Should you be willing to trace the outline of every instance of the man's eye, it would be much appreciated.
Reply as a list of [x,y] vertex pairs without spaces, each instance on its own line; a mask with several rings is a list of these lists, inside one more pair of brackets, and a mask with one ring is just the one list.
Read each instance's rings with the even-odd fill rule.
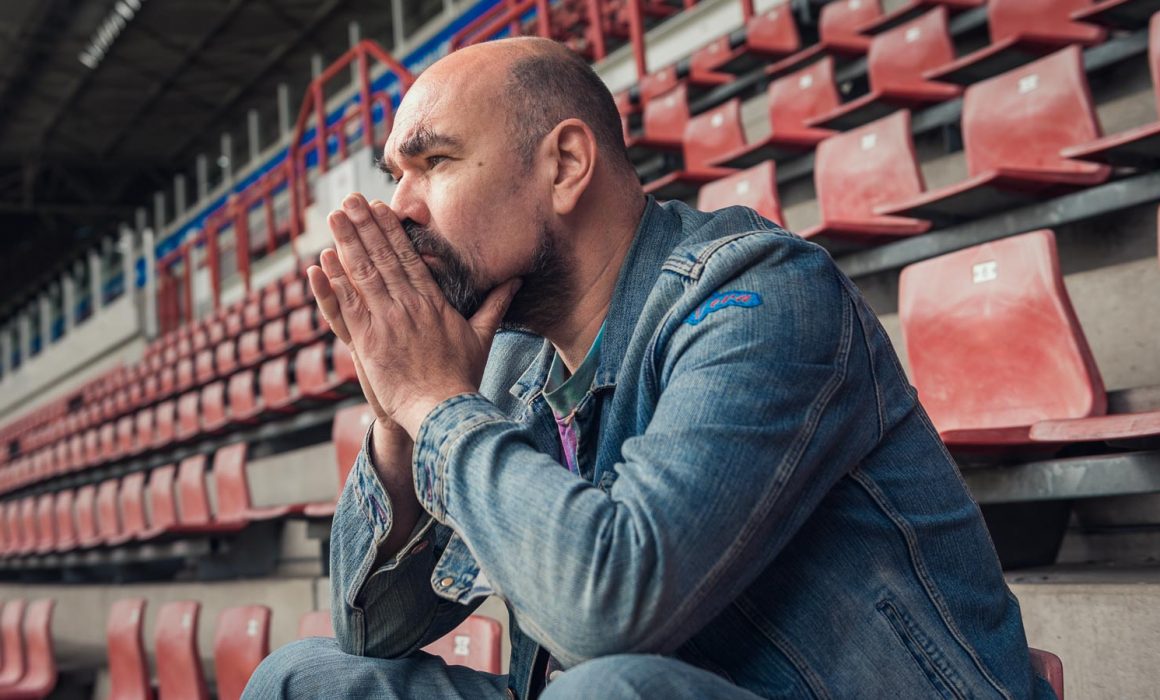
[[392,173],[386,173],[386,177],[389,182],[394,185],[398,185],[402,180],[402,176],[397,176]]
[[445,156],[435,155],[427,157],[427,163],[429,168],[432,168],[449,159]]

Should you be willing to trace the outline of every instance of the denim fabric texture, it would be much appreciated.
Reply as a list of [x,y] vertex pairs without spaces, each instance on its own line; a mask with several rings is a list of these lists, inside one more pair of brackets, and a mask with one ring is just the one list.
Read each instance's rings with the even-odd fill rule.
[[[858,291],[822,249],[737,206],[712,213],[650,199],[612,298],[594,385],[579,407],[600,429],[588,431],[594,472],[588,480],[561,468],[558,429],[541,393],[553,350],[542,338],[513,331],[498,334],[480,392],[448,399],[426,417],[414,451],[415,490],[427,513],[398,557],[382,562],[376,554],[391,528],[391,505],[364,448],[342,494],[331,533],[332,605],[338,648],[343,654],[400,660],[451,630],[489,595],[500,596],[512,614],[509,688],[518,699],[534,697],[536,659],[549,652],[567,670],[546,688],[544,697],[586,697],[580,677],[606,678],[613,697],[914,698],[1051,698],[1052,691],[1031,669],[1019,606],[1007,587],[980,512],[902,371],[886,334]],[[395,697],[367,689],[357,697]]]

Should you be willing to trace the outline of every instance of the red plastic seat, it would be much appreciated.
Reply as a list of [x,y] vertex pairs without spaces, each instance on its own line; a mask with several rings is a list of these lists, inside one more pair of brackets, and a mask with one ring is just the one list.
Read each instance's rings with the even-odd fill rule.
[[229,415],[226,400],[226,383],[223,379],[208,384],[202,389],[200,402],[201,406],[202,430],[207,433],[214,433],[229,424]]
[[185,357],[179,360],[176,367],[176,381],[175,390],[179,392],[187,390],[195,385],[195,380],[194,361],[192,356],[190,357]]
[[280,318],[266,322],[262,327],[261,340],[262,353],[265,358],[273,357],[285,351],[289,346],[287,335],[286,319]]
[[1093,23],[1113,29],[1132,30],[1145,26],[1149,20],[1160,8],[1159,0],[1105,0],[1080,10],[1074,11],[1070,18],[1076,21]]
[[[53,610],[55,605],[55,599],[40,599],[28,605],[24,618],[23,631],[23,640],[26,668],[19,681],[12,685],[0,686],[0,700],[37,700],[48,697],[55,687],[57,680],[57,672],[51,627]],[[7,653],[7,643],[3,652]]]
[[214,457],[213,466],[213,473],[217,491],[217,512],[214,521],[223,526],[240,529],[255,521],[269,520],[303,513],[307,505],[306,503],[259,507],[253,506],[246,468],[247,460],[247,444],[241,442],[219,448]]
[[[364,403],[343,408],[336,411],[332,428],[332,440],[335,450],[335,464],[338,475],[338,493],[341,494],[348,476],[354,465],[367,432],[374,420],[374,415],[370,405]],[[304,513],[308,518],[333,518],[337,500],[337,495],[335,500],[327,503],[313,504],[306,506]]]
[[750,72],[759,66],[787,56],[800,49],[801,42],[791,9],[787,4],[781,4],[751,18],[745,26],[745,42],[732,49],[728,37],[724,37],[695,54],[690,61],[691,76],[695,71],[739,75]]
[[108,700],[153,700],[154,696],[146,652],[143,641],[144,617],[147,601],[142,598],[116,600],[110,608],[106,630],[109,684]]
[[[203,455],[195,455],[181,461],[178,468],[177,481],[177,497],[179,521],[177,530],[183,533],[203,532],[208,533],[230,533],[240,529],[247,523],[236,520],[227,522],[219,520],[212,508],[208,490],[207,473],[207,457]],[[231,509],[234,507],[233,490],[227,487],[223,488],[221,481],[216,481],[219,513],[232,515]],[[214,461],[215,465],[228,462],[226,458],[233,446],[219,449]],[[215,471],[215,476],[221,478],[221,473]]]
[[339,390],[342,386],[357,383],[357,373],[351,354],[345,344],[336,339],[328,342],[323,341],[299,350],[295,358],[295,381],[300,398],[335,399],[345,395]]
[[920,193],[926,188],[914,149],[909,111],[903,110],[854,130],[836,135],[822,142],[817,148],[814,175],[821,223],[801,233],[806,238],[821,236],[831,239],[864,242],[881,242],[922,233],[929,229],[929,223],[921,220],[875,214],[875,206]]
[[147,407],[138,411],[134,416],[134,428],[136,444],[135,452],[141,452],[147,449],[151,449],[156,440],[154,419],[155,417],[155,410],[151,407]]
[[142,470],[127,475],[121,479],[117,507],[120,517],[120,533],[106,538],[106,543],[112,546],[117,546],[138,538],[149,529],[145,508],[145,494],[146,474]]
[[35,497],[30,496],[20,499],[19,516],[23,534],[21,541],[20,554],[27,555],[35,553],[39,544],[39,537],[37,517],[37,503]]
[[296,390],[291,384],[290,363],[290,355],[284,355],[263,363],[259,371],[259,386],[262,403],[268,410],[284,412],[296,410],[294,404],[298,398]]
[[966,85],[982,81],[1013,70],[1062,47],[1073,45],[1093,45],[1104,40],[1107,31],[1099,27],[1075,21],[1071,18],[1071,13],[1091,6],[1091,0],[989,0],[987,8],[991,44],[926,74],[928,79]]
[[795,156],[812,149],[820,142],[836,132],[807,126],[807,121],[838,108],[840,99],[834,80],[834,60],[826,57],[796,72],[774,80],[767,89],[767,98],[770,132],[767,137],[746,145],[715,160],[714,164],[737,168],[748,168],[761,162]]
[[697,208],[703,211],[711,211],[734,205],[750,207],[763,217],[781,225],[784,220],[780,205],[777,189],[775,166],[774,161],[767,161],[707,184],[702,187],[698,194]]
[[205,348],[197,353],[194,360],[194,368],[196,382],[203,385],[211,381],[217,376],[214,364],[214,350],[210,348]]
[[75,515],[77,542],[77,546],[83,548],[93,547],[101,543],[97,521],[97,508],[96,504],[97,488],[95,484],[87,484],[77,489],[75,500]]
[[302,639],[312,637],[325,637],[334,638],[334,633],[330,609],[310,611],[302,615],[298,626],[297,638]]
[[1035,673],[1046,680],[1051,686],[1058,700],[1064,700],[1064,676],[1062,662],[1059,657],[1050,652],[1033,648],[1029,649],[1032,666]]
[[74,513],[75,493],[72,489],[66,488],[56,493],[54,507],[56,538],[56,551],[60,552],[69,551],[77,546],[76,522]]
[[176,439],[183,441],[197,436],[201,431],[200,390],[194,390],[180,396],[177,402],[177,420],[175,433]]
[[209,693],[201,663],[197,642],[197,631],[201,605],[196,601],[178,601],[165,604],[160,608],[155,626],[154,641],[156,658],[165,660],[157,667],[158,700],[209,700]]
[[27,602],[21,599],[13,599],[5,602],[0,617],[0,640],[2,647],[0,654],[0,687],[13,686],[24,677],[26,670],[25,646],[23,642],[23,627]]
[[870,89],[868,93],[809,122],[810,126],[841,130],[847,130],[880,118],[901,107],[912,108],[942,101],[957,97],[962,91],[961,86],[930,81],[923,78],[923,73],[954,60],[954,48],[948,29],[946,7],[940,6],[904,24],[878,35],[872,40],[867,57]]
[[669,173],[644,185],[644,191],[663,200],[688,198],[697,192],[700,186],[734,172],[731,168],[718,167],[710,165],[712,161],[745,146],[745,137],[740,114],[740,100],[735,98],[690,119],[686,125],[683,137],[684,169]]
[[668,92],[680,84],[675,63],[641,77],[639,87],[639,101],[642,106],[646,106],[651,100]]
[[99,427],[99,440],[100,444],[99,453],[99,461],[105,462],[117,459],[119,457],[118,444],[116,430],[116,424],[112,419],[108,419]]
[[261,347],[261,333],[258,328],[245,331],[238,340],[237,354],[238,364],[241,367],[249,367],[261,361],[265,356]]
[[998,211],[1105,181],[1110,173],[1108,166],[1069,160],[1059,154],[1064,147],[1090,142],[1101,135],[1086,79],[1080,49],[1073,46],[1003,75],[969,87],[963,101],[962,131],[969,178],[961,183],[890,203],[875,209],[882,214],[917,217],[944,222],[975,218],[982,212]]
[[870,39],[860,33],[860,29],[883,16],[880,0],[833,0],[822,7],[818,22],[819,40],[806,48],[767,67],[767,75],[780,76],[799,69],[828,55],[840,60],[845,60],[864,55],[869,48]]
[[227,387],[228,400],[231,419],[236,422],[251,422],[255,420],[264,412],[265,408],[258,390],[256,373],[251,368],[236,373],[229,379]]
[[295,345],[303,345],[313,342],[324,333],[329,331],[329,326],[325,324],[316,305],[307,305],[296,309],[289,314],[288,325],[289,342]]
[[241,312],[243,326],[247,329],[255,329],[259,328],[263,320],[261,297],[261,291],[254,290],[248,293],[242,307]]
[[100,540],[105,543],[120,537],[121,531],[119,494],[120,482],[116,479],[109,479],[98,484],[96,496],[97,524],[97,534]]
[[47,554],[56,550],[55,496],[49,492],[38,497],[36,501],[36,512],[38,539],[36,550],[37,554]]
[[214,662],[218,700],[239,700],[246,685],[255,669],[269,653],[270,608],[262,605],[249,605],[224,609],[218,617],[214,643]]
[[123,456],[137,453],[139,447],[135,430],[134,415],[126,415],[119,419],[116,424],[116,436],[118,449],[118,453]]
[[237,348],[235,338],[238,336],[230,336],[217,345],[215,352],[215,366],[218,376],[225,377],[232,373],[239,365],[237,357]]
[[462,623],[446,635],[425,647],[423,651],[440,657],[449,664],[464,666],[486,673],[499,674],[501,667],[501,644],[502,626],[496,621],[480,615],[471,615]]
[[895,28],[900,25],[909,22],[934,8],[942,8],[951,13],[956,13],[984,5],[987,0],[908,0],[875,20],[859,29],[860,33],[871,35],[877,35]]
[[642,134],[625,140],[630,159],[636,161],[655,152],[676,152],[682,149],[684,131],[690,117],[688,103],[687,88],[681,83],[665,94],[652,98],[644,107],[642,122]]
[[[1119,166],[1148,167],[1160,163],[1160,120],[1120,133],[1097,139],[1091,142],[1066,148],[1060,153],[1064,157]],[[1158,111],[1160,111],[1160,12],[1152,16],[1149,26],[1149,62],[1153,89]]]
[[283,302],[282,290],[280,281],[275,281],[268,285],[263,291],[261,297],[261,315],[264,320],[270,320],[284,316],[286,311]]
[[174,441],[176,433],[176,403],[170,399],[157,404],[154,411],[154,418],[153,447],[157,448],[166,447]]
[[313,303],[313,297],[310,291],[307,278],[300,274],[296,274],[295,279],[284,281],[283,293],[284,305],[287,310],[293,310],[306,305]]

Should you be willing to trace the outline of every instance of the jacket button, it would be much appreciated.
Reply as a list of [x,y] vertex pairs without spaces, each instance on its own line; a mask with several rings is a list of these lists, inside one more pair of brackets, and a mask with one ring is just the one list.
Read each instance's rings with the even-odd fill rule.
[[549,673],[548,677],[548,681],[550,682],[554,681],[562,674],[562,670],[554,670]]
[[454,584],[454,578],[450,577],[446,577],[440,580],[439,585],[443,588],[448,588]]

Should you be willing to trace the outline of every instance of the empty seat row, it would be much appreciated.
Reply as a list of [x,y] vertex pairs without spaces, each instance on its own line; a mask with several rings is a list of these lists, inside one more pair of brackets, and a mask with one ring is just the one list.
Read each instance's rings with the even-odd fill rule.
[[28,603],[20,598],[4,602],[0,617],[0,700],[31,700],[48,697],[56,686],[58,672],[52,634],[52,620],[55,603],[54,599],[41,599]]

